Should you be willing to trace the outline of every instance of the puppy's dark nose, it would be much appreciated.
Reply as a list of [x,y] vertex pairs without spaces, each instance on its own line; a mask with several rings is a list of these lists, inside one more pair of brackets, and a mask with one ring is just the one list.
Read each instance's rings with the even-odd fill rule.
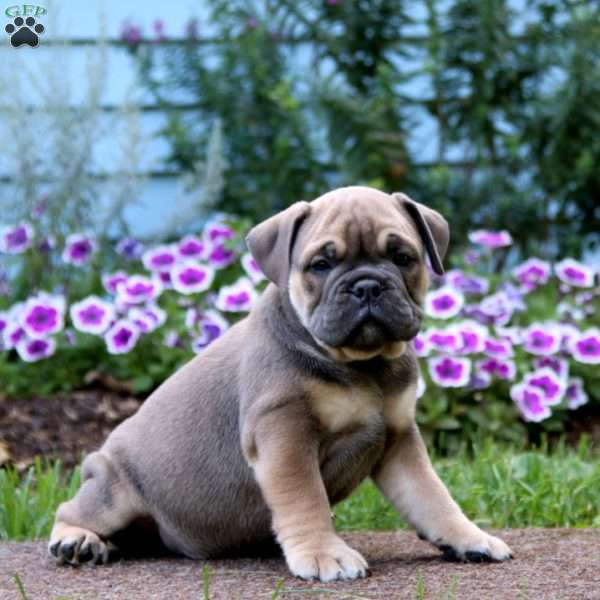
[[357,298],[363,303],[373,302],[379,298],[383,291],[382,285],[374,279],[364,278],[354,283],[350,291]]

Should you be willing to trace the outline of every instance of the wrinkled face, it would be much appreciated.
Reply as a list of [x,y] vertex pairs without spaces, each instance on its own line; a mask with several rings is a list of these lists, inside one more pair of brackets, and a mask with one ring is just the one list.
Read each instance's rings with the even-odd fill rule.
[[314,209],[299,231],[293,251],[289,282],[290,300],[302,323],[317,342],[341,360],[363,359],[378,355],[393,357],[403,353],[405,342],[413,338],[420,328],[422,317],[421,305],[428,283],[423,244],[413,221],[383,194],[383,198],[373,197],[339,201],[326,197],[313,203]]

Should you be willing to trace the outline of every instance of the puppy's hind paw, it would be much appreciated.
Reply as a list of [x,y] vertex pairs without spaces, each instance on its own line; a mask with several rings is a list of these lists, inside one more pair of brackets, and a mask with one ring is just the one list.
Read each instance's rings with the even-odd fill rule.
[[106,564],[111,556],[115,553],[116,547],[109,542],[102,540],[95,532],[82,528],[68,525],[59,522],[54,526],[48,546],[48,551],[58,564],[68,564],[74,566],[88,562],[95,564]]

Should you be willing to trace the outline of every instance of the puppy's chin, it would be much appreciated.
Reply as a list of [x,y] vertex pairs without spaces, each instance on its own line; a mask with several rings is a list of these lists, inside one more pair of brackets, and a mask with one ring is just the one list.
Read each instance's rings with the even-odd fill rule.
[[387,360],[393,360],[403,355],[406,349],[407,342],[401,341],[386,342],[380,347],[368,349],[363,349],[351,346],[332,347],[315,337],[316,342],[329,353],[329,354],[335,361],[344,363],[370,360],[376,357],[380,356]]

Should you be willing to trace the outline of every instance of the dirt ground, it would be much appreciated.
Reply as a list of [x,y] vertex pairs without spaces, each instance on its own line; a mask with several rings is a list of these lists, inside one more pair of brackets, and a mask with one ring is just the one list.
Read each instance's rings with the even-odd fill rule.
[[244,559],[201,562],[183,559],[122,560],[103,567],[56,567],[45,557],[45,543],[5,543],[0,545],[0,600],[22,599],[14,580],[14,574],[18,572],[28,600],[204,600],[203,566],[207,564],[209,575],[209,598],[216,600],[275,598],[294,600],[310,598],[353,599],[395,599],[520,600],[584,600],[600,599],[600,530],[530,529],[497,532],[513,547],[517,557],[510,562],[495,564],[463,564],[444,561],[436,550],[410,533],[357,533],[342,536],[368,558],[372,573],[366,580],[325,584],[304,582],[288,576],[283,559]]

